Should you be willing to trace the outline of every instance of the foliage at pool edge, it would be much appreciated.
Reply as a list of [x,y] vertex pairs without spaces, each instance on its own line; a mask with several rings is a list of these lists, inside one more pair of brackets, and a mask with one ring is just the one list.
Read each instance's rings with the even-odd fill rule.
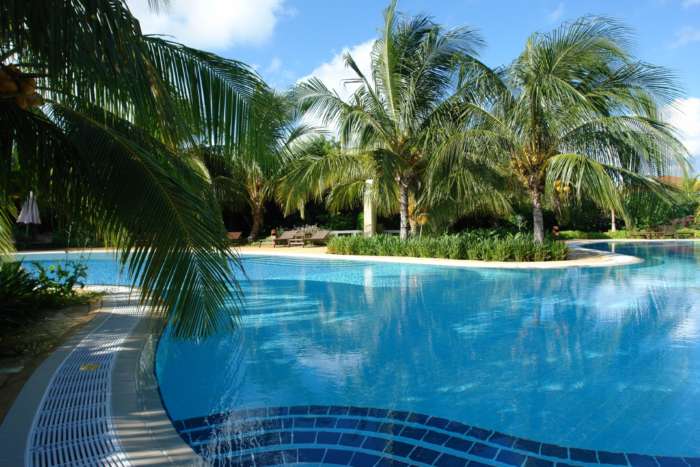
[[541,243],[536,242],[532,235],[521,233],[509,234],[511,233],[484,235],[478,232],[469,232],[460,234],[425,237],[414,237],[404,240],[392,236],[382,235],[371,237],[354,236],[350,237],[334,237],[329,241],[327,253],[343,255],[395,256],[471,260],[496,261],[556,261],[565,260],[568,254],[568,248],[565,243],[548,239]]

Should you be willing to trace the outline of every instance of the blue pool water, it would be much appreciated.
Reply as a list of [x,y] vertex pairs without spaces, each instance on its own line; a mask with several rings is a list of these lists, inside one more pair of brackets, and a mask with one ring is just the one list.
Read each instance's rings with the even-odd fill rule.
[[[246,300],[240,330],[234,335],[218,335],[200,342],[176,341],[166,333],[160,341],[155,366],[164,404],[179,430],[186,432],[194,422],[212,425],[216,417],[242,418],[262,410],[265,415],[297,406],[315,406],[319,414],[333,414],[333,407],[371,407],[384,411],[377,425],[390,409],[416,413],[537,441],[537,454],[548,456],[543,445],[566,446],[590,450],[686,457],[691,465],[700,454],[700,244],[686,241],[649,244],[599,244],[594,247],[642,257],[646,262],[633,266],[550,270],[468,269],[398,264],[246,256],[243,262],[247,275],[241,278]],[[125,282],[111,258],[93,257],[88,260],[91,283]],[[483,445],[495,447],[489,462],[520,465],[524,457],[508,463],[493,436]],[[194,445],[211,442],[216,430],[209,429],[204,435],[183,437]],[[444,429],[434,432],[444,437],[438,444],[423,438],[420,445],[450,447]],[[571,449],[567,462],[596,462],[595,452],[590,460]],[[434,462],[429,455],[422,461],[416,450],[406,462]],[[615,457],[604,459],[599,451],[597,462],[614,464]],[[276,433],[275,444],[296,444],[287,442]],[[321,435],[314,434],[310,443],[321,444]],[[257,434],[265,433],[267,425],[258,424]],[[651,460],[638,455],[639,465]],[[314,414],[308,407],[297,413]],[[636,464],[630,456],[625,463]]]

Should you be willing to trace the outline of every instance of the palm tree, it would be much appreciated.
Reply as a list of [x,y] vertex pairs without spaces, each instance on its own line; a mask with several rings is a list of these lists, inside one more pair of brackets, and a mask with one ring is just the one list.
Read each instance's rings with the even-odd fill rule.
[[[8,174],[10,166],[60,215],[94,229],[119,250],[119,257],[142,292],[140,297],[164,313],[177,335],[203,335],[235,325],[237,287],[230,265],[237,260],[227,248],[220,212],[208,180],[183,149],[205,141],[219,145],[236,145],[246,130],[246,100],[259,81],[245,65],[156,37],[144,36],[124,0],[77,0],[72,2],[8,0],[0,3],[0,173]],[[7,214],[0,216],[0,245],[5,253],[11,225]],[[0,181],[1,207],[7,203],[7,179]]]
[[251,125],[242,143],[235,149],[220,147],[203,150],[203,160],[210,173],[213,186],[220,203],[236,208],[245,203],[250,211],[252,222],[250,234],[251,240],[257,238],[264,221],[265,204],[273,199],[278,181],[288,161],[293,158],[298,139],[307,133],[308,128],[299,122],[295,104],[288,95],[282,95],[263,87],[252,97],[250,107]]
[[531,35],[521,55],[508,67],[488,73],[481,69],[472,68],[465,73],[465,81],[472,81],[470,100],[465,107],[471,115],[469,128],[461,130],[463,152],[488,153],[499,156],[517,178],[529,197],[532,207],[535,239],[541,242],[544,237],[542,209],[544,195],[557,182],[579,196],[585,193],[601,207],[623,213],[623,207],[618,186],[636,183],[661,195],[664,186],[652,177],[664,174],[675,164],[685,165],[685,150],[676,138],[673,128],[664,123],[660,115],[660,106],[679,95],[672,76],[666,70],[634,59],[628,50],[629,34],[625,28],[608,18],[588,17],[561,26],[550,33]]
[[[312,188],[312,195],[318,198],[331,187],[331,204],[354,203],[363,194],[366,179],[373,179],[372,190],[380,209],[386,212],[399,212],[401,238],[406,239],[409,233],[410,208],[420,202],[424,173],[432,152],[447,124],[461,117],[455,108],[464,90],[457,85],[460,68],[466,62],[479,66],[473,55],[482,42],[478,34],[470,28],[459,28],[446,31],[426,16],[398,17],[394,0],[385,11],[381,35],[372,48],[371,75],[365,76],[351,55],[346,53],[345,62],[356,77],[350,81],[358,87],[347,102],[317,79],[313,78],[299,85],[296,94],[303,109],[318,116],[328,125],[338,127],[342,150],[323,158],[312,153],[308,159],[297,159],[288,172],[286,185],[291,187],[306,186]],[[289,206],[297,206],[304,200],[296,199],[285,202]]]

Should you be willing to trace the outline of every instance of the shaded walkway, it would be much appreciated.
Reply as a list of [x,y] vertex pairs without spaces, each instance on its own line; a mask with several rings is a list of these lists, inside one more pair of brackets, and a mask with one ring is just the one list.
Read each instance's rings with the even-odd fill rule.
[[29,438],[26,464],[30,466],[69,465],[100,465],[123,466],[128,465],[123,455],[111,421],[111,384],[112,370],[121,345],[142,315],[139,307],[130,305],[127,294],[118,294],[106,299],[102,312],[108,314],[99,326],[81,340],[55,373],[45,393],[40,407],[34,418]]

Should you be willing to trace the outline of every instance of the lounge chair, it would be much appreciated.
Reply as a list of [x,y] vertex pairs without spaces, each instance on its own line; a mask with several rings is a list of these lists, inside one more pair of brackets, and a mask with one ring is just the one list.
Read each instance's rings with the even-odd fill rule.
[[294,231],[294,235],[293,236],[289,241],[289,246],[302,246],[302,248],[305,244],[306,238],[306,233],[303,231]]
[[660,238],[674,238],[676,230],[677,229],[673,226],[666,225],[659,227],[659,232]]
[[292,230],[282,232],[284,233],[273,239],[273,248],[281,245],[286,246],[290,246],[290,242],[294,237],[296,235],[296,231]]
[[236,244],[241,242],[242,240],[242,232],[238,231],[233,231],[235,232],[227,232],[227,237],[230,242]]
[[327,242],[330,235],[330,231],[326,230],[317,230],[307,239],[307,243],[313,245],[326,245]]

